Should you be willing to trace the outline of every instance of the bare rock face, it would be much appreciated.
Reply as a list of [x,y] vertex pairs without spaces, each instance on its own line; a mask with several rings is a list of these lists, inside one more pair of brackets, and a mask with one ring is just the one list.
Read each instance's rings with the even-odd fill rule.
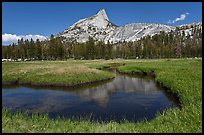
[[[121,27],[119,27],[111,22],[110,21],[104,9],[101,9],[97,14],[87,18],[83,19],[80,20],[56,36],[65,37],[65,42],[74,42],[72,41],[79,42],[85,42],[87,41],[89,36],[93,37],[94,39],[100,41],[104,41],[106,44],[109,40],[110,43],[116,43],[126,41],[134,41],[138,40],[143,37],[148,36],[152,36],[161,32],[162,31],[167,32],[174,31],[177,27],[160,24],[146,23],[131,23]],[[201,26],[202,28],[202,24],[201,22]],[[183,27],[185,26],[180,26]]]
[[104,40],[106,36],[107,38],[107,35],[111,35],[113,32],[117,27],[117,26],[110,22],[108,17],[104,9],[102,9],[95,15],[88,18],[82,19],[77,22],[64,31],[57,36],[60,36],[65,37],[67,41],[85,42],[87,41],[89,36],[94,37],[94,39],[99,40],[105,41]]

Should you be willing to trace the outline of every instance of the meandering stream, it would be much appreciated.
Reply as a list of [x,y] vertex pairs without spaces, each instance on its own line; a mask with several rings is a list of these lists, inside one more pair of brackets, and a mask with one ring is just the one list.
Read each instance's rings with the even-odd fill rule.
[[24,111],[31,113],[47,113],[51,118],[55,118],[60,116],[67,118],[80,118],[85,117],[92,120],[100,120],[105,121],[112,120],[119,121],[124,119],[124,118],[130,121],[140,121],[145,119],[149,120],[155,117],[157,113],[169,108],[178,107],[177,101],[172,97],[167,94],[153,79],[119,74],[115,72],[116,77],[109,81],[97,84],[93,86],[76,88],[39,88],[18,86],[14,87],[2,87],[2,106],[7,108],[13,111],[19,110]]

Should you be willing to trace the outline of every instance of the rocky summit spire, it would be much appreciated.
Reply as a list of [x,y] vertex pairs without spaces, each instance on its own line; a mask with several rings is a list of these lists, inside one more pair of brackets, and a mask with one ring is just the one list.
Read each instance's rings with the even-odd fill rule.
[[98,15],[99,17],[105,19],[103,20],[108,20],[109,22],[109,19],[107,15],[105,10],[103,9],[102,9],[97,13],[97,17]]
[[[129,42],[130,41],[136,41],[146,36],[152,36],[162,31],[166,32],[170,32],[171,30],[175,30],[175,27],[166,25],[158,24],[137,23],[131,23],[124,26],[119,27],[113,24],[109,19],[104,9],[100,9],[97,13],[90,17],[79,20],[67,29],[59,34],[59,36],[65,37],[67,42],[68,41],[75,41],[80,43],[82,42],[86,42],[90,36],[99,41],[104,41],[106,44],[109,40],[109,42],[116,43],[125,41]],[[202,23],[201,26],[202,28]]]
[[87,18],[88,20],[91,18],[91,20],[89,22],[90,25],[90,23],[93,24],[95,26],[97,26],[99,28],[106,28],[109,23],[109,20],[107,15],[104,9],[103,9],[101,10],[97,13],[97,14],[93,16],[89,18]]

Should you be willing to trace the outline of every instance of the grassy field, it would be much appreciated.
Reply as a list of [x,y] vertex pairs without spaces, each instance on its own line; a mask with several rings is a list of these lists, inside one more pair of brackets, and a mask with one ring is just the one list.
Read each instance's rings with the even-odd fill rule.
[[67,86],[73,86],[81,84],[86,83],[103,80],[107,79],[112,78],[115,76],[110,73],[99,70],[92,68],[87,67],[89,66],[84,65],[84,62],[80,61],[46,61],[40,62],[42,61],[38,61],[36,62],[7,62],[2,64],[2,82],[6,84],[18,82],[20,84],[44,85]]
[[[113,63],[125,63],[125,65],[118,67],[119,72],[130,73],[140,71],[146,71],[144,72],[153,71],[156,75],[156,80],[169,88],[178,95],[181,103],[182,109],[174,108],[166,111],[159,115],[153,120],[133,123],[134,122],[123,121],[119,123],[113,121],[101,123],[97,122],[92,122],[89,120],[79,120],[81,121],[70,119],[50,119],[46,116],[39,116],[35,115],[31,118],[28,117],[26,113],[18,113],[12,114],[6,109],[2,109],[2,132],[76,132],[140,132],[154,132],[158,133],[163,132],[171,133],[180,132],[188,133],[197,132],[202,132],[202,59],[171,59],[169,60],[163,59],[161,60],[111,60],[77,61],[55,62],[40,62],[4,63],[2,64],[3,70],[2,76],[4,81],[12,81],[13,79],[21,77],[22,80],[30,78],[31,82],[33,76],[43,77],[43,75],[39,75],[42,71],[46,71],[47,74],[58,74],[55,76],[60,77],[65,76],[65,74],[57,76],[61,73],[60,70],[53,70],[57,67],[64,67],[64,71],[65,71],[72,75],[77,74],[77,71],[71,71],[73,65],[74,69],[77,67],[83,67],[84,71],[80,73],[86,73],[87,76],[106,74],[106,72],[100,71],[94,68],[109,67]],[[25,68],[28,73],[24,77],[22,68]],[[31,67],[36,67],[35,70]],[[107,77],[112,76],[108,74]],[[30,77],[30,73],[33,75]],[[73,75],[72,78],[76,78]],[[14,70],[17,72],[12,72]]]

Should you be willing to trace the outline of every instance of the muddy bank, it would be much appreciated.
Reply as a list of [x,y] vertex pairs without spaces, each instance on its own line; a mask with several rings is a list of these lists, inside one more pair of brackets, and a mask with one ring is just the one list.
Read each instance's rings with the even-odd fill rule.
[[128,73],[122,72],[117,69],[117,72],[121,74],[128,74],[133,75],[146,76],[153,78],[156,78],[156,73],[155,75],[154,71],[147,72],[141,71],[135,71],[137,72],[133,71]]
[[173,90],[172,90],[164,84],[161,82],[156,81],[157,85],[165,90],[165,92],[169,95],[171,96],[169,97],[174,97],[172,99],[176,101],[178,104],[180,110],[182,106],[180,100],[180,99],[177,93],[173,92]]

